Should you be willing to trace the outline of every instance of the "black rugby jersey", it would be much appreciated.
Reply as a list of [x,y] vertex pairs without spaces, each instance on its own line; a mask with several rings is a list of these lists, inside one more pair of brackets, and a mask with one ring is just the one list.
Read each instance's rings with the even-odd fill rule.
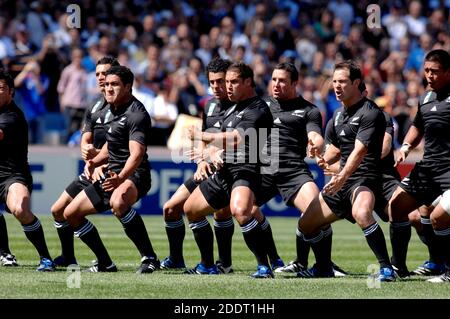
[[450,163],[450,85],[439,92],[429,91],[421,96],[417,113],[412,124],[423,134],[425,140],[423,162],[425,164],[435,165],[449,167]]
[[336,110],[333,116],[333,125],[327,137],[332,144],[341,150],[340,168],[344,167],[349,156],[354,148],[356,138],[367,147],[368,151],[360,165],[355,171],[350,178],[354,178],[359,176],[372,177],[379,177],[381,173],[380,159],[386,123],[383,113],[373,101],[364,98],[348,108],[341,107]]
[[82,133],[89,132],[93,133],[93,144],[96,149],[101,149],[106,141],[106,130],[105,125],[111,121],[112,117],[111,111],[109,109],[109,105],[102,96],[97,102],[87,109],[85,113],[83,126]]
[[222,126],[223,118],[224,113],[235,103],[228,100],[228,99],[221,101],[215,98],[211,98],[205,105],[202,119],[202,131],[207,131],[205,130],[213,131],[215,130],[220,131]]
[[0,109],[0,128],[3,132],[4,136],[2,140],[0,140],[0,178],[6,178],[15,173],[18,173],[26,175],[30,174],[30,170],[28,160],[28,125],[22,110],[21,111],[13,100],[11,103],[1,108]]
[[387,112],[383,111],[382,111],[385,118],[386,125],[385,132],[391,135],[392,138],[390,151],[389,152],[381,161],[381,167],[382,173],[400,178],[399,174],[397,170],[394,166],[395,165],[394,150],[394,124],[392,118]]
[[[107,129],[107,134],[106,136],[108,144],[109,159],[108,160],[108,168],[118,173],[121,171],[130,155],[129,145],[129,141],[135,141],[145,146],[149,144],[150,131],[151,127],[151,122],[150,117],[142,103],[133,97],[133,98],[128,105],[116,111],[111,108],[111,112],[113,117],[111,121],[106,125]],[[145,151],[143,159],[139,167],[140,168],[148,170],[149,169],[147,153]]]
[[258,95],[257,96],[241,101],[234,105],[225,112],[221,129],[223,131],[231,131],[235,129],[239,130],[241,134],[245,133],[245,141],[233,151],[228,148],[224,155],[225,164],[229,169],[249,168],[254,169],[261,164],[261,153],[265,145],[267,138],[270,133],[273,119],[270,111],[266,103]]
[[308,142],[308,132],[316,132],[322,136],[322,117],[318,108],[313,104],[304,99],[300,96],[293,99],[283,101],[279,101],[272,97],[266,97],[265,100],[271,111],[273,119],[271,138],[268,139],[268,147],[272,154],[277,151],[270,148],[273,146],[279,148],[278,155],[272,157],[275,161],[278,156],[280,164],[287,163],[296,163],[305,159]]

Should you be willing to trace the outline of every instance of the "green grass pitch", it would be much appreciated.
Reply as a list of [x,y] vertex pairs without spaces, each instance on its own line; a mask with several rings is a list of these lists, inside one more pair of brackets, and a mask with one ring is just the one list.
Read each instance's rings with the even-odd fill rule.
[[[81,272],[80,288],[69,288],[67,282],[69,274],[65,269],[59,269],[53,273],[37,273],[35,269],[38,262],[38,257],[35,250],[25,236],[18,222],[9,215],[5,213],[12,252],[16,255],[20,266],[13,268],[0,267],[0,298],[57,298],[68,299],[87,298],[92,299],[100,298],[191,299],[253,299],[257,298],[282,299],[333,299],[340,298],[359,299],[383,299],[416,298],[437,299],[450,297],[449,284],[429,284],[424,277],[416,277],[391,283],[382,283],[378,288],[368,285],[368,265],[377,263],[365,240],[362,231],[355,225],[342,221],[333,224],[334,233],[332,257],[334,261],[352,274],[344,278],[320,279],[298,279],[293,276],[281,275],[277,274],[275,279],[259,280],[252,279],[248,276],[256,270],[255,259],[244,243],[240,230],[236,223],[233,244],[233,264],[235,273],[229,275],[207,276],[183,275],[181,271],[160,271],[146,275],[136,275],[135,270],[139,264],[139,257],[137,251],[125,234],[118,220],[111,216],[93,216],[89,218],[97,227],[104,242],[119,269],[119,273],[93,273]],[[295,236],[296,218],[269,217],[280,255],[286,263],[295,256]],[[160,259],[168,255],[168,244],[163,222],[162,216],[146,216],[144,219],[153,245]],[[413,230],[408,256],[408,266],[412,270],[428,258],[426,250]],[[60,253],[60,244],[50,215],[40,216],[52,257]],[[193,267],[199,260],[199,253],[190,230],[187,226],[184,246],[184,255],[188,267]],[[75,239],[76,254],[82,270],[87,268],[95,257],[92,253],[79,239]],[[388,224],[382,224],[384,232],[388,238]],[[313,264],[313,255],[311,251],[309,263]]]

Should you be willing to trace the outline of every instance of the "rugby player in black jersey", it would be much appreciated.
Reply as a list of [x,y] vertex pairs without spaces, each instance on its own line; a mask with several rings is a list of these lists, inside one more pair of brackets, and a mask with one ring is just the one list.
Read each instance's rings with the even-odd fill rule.
[[[85,161],[92,159],[98,154],[106,141],[106,137],[105,124],[111,120],[112,116],[107,102],[104,97],[105,85],[105,75],[107,70],[112,66],[119,66],[118,61],[112,57],[106,56],[98,60],[95,72],[97,83],[101,93],[101,96],[96,103],[86,110],[83,123],[81,141],[80,145],[82,158]],[[83,172],[69,184],[65,190],[51,207],[51,211],[55,221],[54,222],[61,244],[61,255],[54,259],[55,266],[66,266],[77,263],[74,252],[73,234],[73,230],[63,216],[64,210],[67,206],[78,193],[93,182],[86,178]]]
[[408,213],[424,204],[428,206],[435,201],[438,196],[443,195],[431,213],[430,218],[434,232],[427,232],[429,241],[434,241],[436,249],[443,254],[446,264],[446,271],[442,275],[429,279],[430,282],[450,282],[450,276],[450,189],[450,139],[449,135],[450,127],[450,55],[446,50],[436,49],[426,54],[424,61],[424,74],[430,89],[420,98],[418,110],[414,120],[404,140],[397,159],[397,163],[404,161],[411,149],[417,146],[424,137],[425,142],[423,159],[415,165],[412,171],[402,181],[400,186],[396,190],[390,202],[391,226],[391,240],[393,251],[393,262],[398,267],[406,269],[406,258],[408,245],[411,234],[411,229],[408,219]]
[[[278,194],[282,195],[284,201],[287,205],[296,207],[301,212],[305,211],[314,197],[319,194],[319,190],[305,161],[307,147],[310,148],[310,154],[321,153],[323,147],[322,128],[322,118],[320,112],[316,106],[297,95],[296,90],[298,79],[298,71],[293,63],[281,63],[274,67],[271,82],[271,88],[272,96],[265,98],[274,119],[270,138],[267,141],[267,149],[271,156],[271,166],[274,171],[269,174],[263,174],[260,195],[257,200],[258,207],[262,205]],[[275,272],[298,272],[307,268],[308,256],[310,248],[308,242],[304,241],[302,237],[296,236],[297,258],[286,266],[275,269]],[[346,275],[342,272],[337,272],[341,275]]]
[[299,230],[310,243],[316,258],[316,263],[312,268],[300,272],[296,275],[301,278],[318,277],[334,277],[331,259],[331,237],[321,229],[325,225],[330,224],[339,219],[345,218],[356,222],[362,229],[369,245],[380,264],[379,281],[395,281],[395,274],[392,268],[388,254],[383,232],[372,215],[375,203],[375,198],[381,197],[381,178],[380,161],[385,128],[385,119],[382,112],[375,103],[365,98],[359,88],[362,78],[361,69],[352,61],[346,61],[336,64],[333,76],[333,86],[337,99],[343,103],[343,107],[336,110],[333,116],[333,124],[330,139],[331,143],[318,163],[325,169],[340,159],[340,171],[332,176],[330,181],[325,185],[319,196],[315,198],[301,218],[299,224]]
[[[208,144],[220,145],[225,147],[223,162],[220,169],[203,182],[193,192],[184,205],[184,210],[194,232],[198,229],[196,225],[202,222],[205,216],[219,209],[229,206],[231,212],[241,227],[246,244],[256,257],[258,265],[257,270],[253,275],[254,278],[272,278],[273,274],[267,258],[267,247],[263,244],[265,240],[260,223],[252,216],[252,208],[261,183],[261,168],[262,164],[261,151],[272,125],[272,117],[266,103],[256,95],[254,88],[253,71],[249,66],[241,62],[235,62],[228,69],[225,77],[228,98],[236,104],[225,113],[220,133],[206,132],[195,132],[194,136]],[[201,250],[202,262],[195,267],[194,271],[200,270],[204,273],[217,273],[212,256],[205,255]],[[202,232],[195,236],[203,237]]]
[[[48,250],[44,235],[43,229],[39,220],[31,211],[30,204],[30,199],[32,188],[32,177],[28,161],[28,125],[23,113],[13,100],[14,92],[14,83],[10,74],[3,69],[0,69],[0,203],[6,205],[6,211],[12,214],[21,224],[27,238],[35,247],[40,257],[40,263],[36,271],[54,271],[55,267]],[[10,251],[4,251],[2,254],[2,263],[11,266],[17,266],[17,261]],[[0,246],[4,249],[8,249],[8,241],[6,223],[0,223],[1,241]],[[4,222],[4,216],[0,217]]]
[[[113,117],[107,126],[106,142],[97,156],[87,161],[84,172],[88,178],[93,177],[95,181],[78,194],[64,210],[64,217],[74,229],[75,236],[80,238],[97,255],[97,263],[89,269],[93,272],[110,272],[117,271],[117,267],[112,261],[94,225],[86,219],[87,215],[92,214],[110,209],[123,225],[125,232],[138,249],[141,256],[141,264],[136,273],[150,273],[159,268],[159,262],[149,239],[143,220],[132,207],[137,200],[146,195],[151,185],[150,168],[146,151],[150,136],[151,120],[145,108],[132,94],[133,74],[128,68],[121,66],[113,66],[106,72],[105,87],[105,98],[109,105]],[[100,171],[93,176],[95,167],[100,167]]]
[[[193,176],[186,181],[180,186],[168,202],[164,204],[163,211],[166,231],[169,243],[169,256],[161,261],[161,268],[166,269],[185,268],[183,253],[183,243],[185,235],[185,226],[183,218],[183,206],[188,197],[199,184],[213,172],[213,166],[201,157],[197,162],[197,169]],[[202,131],[219,131],[222,123],[222,117],[226,110],[234,104],[228,99],[225,84],[225,73],[231,62],[220,58],[215,58],[206,66],[206,75],[214,97],[207,102],[205,106],[202,118],[203,122],[202,127]],[[232,272],[231,246],[232,238],[234,231],[234,224],[228,208],[214,213],[214,226],[220,259],[216,262],[219,272],[224,273]],[[213,235],[210,224],[205,218],[202,224],[203,230],[211,239]],[[202,153],[206,146],[204,142],[200,141],[198,152]],[[201,245],[209,244],[209,240],[197,244]],[[208,250],[212,253],[213,247]]]

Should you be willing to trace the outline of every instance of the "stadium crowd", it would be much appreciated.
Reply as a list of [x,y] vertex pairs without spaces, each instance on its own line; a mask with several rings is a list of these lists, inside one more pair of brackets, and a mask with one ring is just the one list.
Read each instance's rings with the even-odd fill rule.
[[[241,60],[250,65],[255,73],[256,92],[260,95],[267,95],[271,72],[278,62],[294,62],[300,72],[297,91],[321,109],[324,125],[339,105],[330,86],[334,64],[347,59],[354,59],[361,65],[369,97],[393,117],[397,126],[395,142],[402,141],[416,112],[418,99],[425,89],[421,67],[425,53],[432,49],[442,48],[450,51],[450,1],[378,1],[380,12],[379,27],[368,27],[367,0],[356,3],[345,1],[242,0],[124,1],[79,1],[80,15],[74,18],[72,12],[66,12],[69,4],[78,2],[49,0],[31,1],[0,2],[0,65],[10,71],[15,78],[16,93],[15,100],[23,109],[30,126],[31,143],[43,143],[49,115],[64,116],[66,131],[62,132],[61,142],[76,143],[84,110],[96,101],[100,93],[95,81],[95,62],[105,55],[117,56],[120,64],[129,67],[136,76],[133,93],[144,104],[152,119],[154,137],[151,144],[164,146],[179,113],[200,116],[201,109],[212,95],[203,69],[215,55],[235,61]],[[79,18],[80,27],[68,28],[67,20]]]

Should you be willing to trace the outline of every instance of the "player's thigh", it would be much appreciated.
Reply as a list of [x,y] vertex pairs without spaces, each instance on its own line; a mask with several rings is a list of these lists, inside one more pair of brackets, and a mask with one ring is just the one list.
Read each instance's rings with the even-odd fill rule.
[[302,212],[305,212],[315,197],[316,198],[319,194],[319,190],[317,186],[314,182],[307,182],[301,187],[295,196],[294,201],[294,206]]
[[33,216],[30,209],[30,193],[27,186],[23,184],[18,182],[13,182],[8,188],[6,199],[6,204],[9,210],[17,219],[23,223],[31,222],[34,217]]
[[167,202],[163,205],[163,214],[165,220],[178,219],[180,218],[183,211],[184,204],[191,194],[187,188],[183,183]]
[[84,189],[83,191],[78,194],[70,203],[64,210],[64,218],[67,219],[72,226],[77,226],[84,217],[88,215],[97,213],[97,211],[90,199],[87,195]]
[[306,235],[311,235],[317,232],[324,226],[330,224],[339,219],[336,214],[333,213],[330,208],[324,200],[321,193],[311,201],[309,206],[303,214],[299,220],[299,227],[302,232]]
[[230,204],[230,209],[232,214],[237,220],[239,224],[242,224],[249,220],[251,217],[252,208],[255,201],[255,197],[253,191],[249,187],[245,186],[238,186],[234,187],[231,193]]
[[361,187],[356,188],[353,193],[352,212],[353,217],[360,227],[364,228],[373,224],[375,220],[372,213],[374,209],[375,203],[375,197],[372,191],[368,187],[364,186],[359,186]]
[[66,191],[64,191],[57,200],[52,206],[51,208],[51,212],[53,216],[55,219],[62,218],[63,218],[64,209],[68,206],[73,199]]
[[192,194],[188,198],[185,202],[183,207],[185,213],[187,217],[190,222],[197,221],[201,219],[205,216],[213,213],[215,209],[211,207],[200,189],[201,188],[196,188]]
[[415,199],[401,187],[399,185],[394,192],[390,201],[389,200],[388,209],[389,216],[391,221],[404,221],[408,220],[408,214],[413,211],[419,207],[419,205]]
[[138,197],[138,190],[134,182],[129,179],[127,179],[114,190],[111,196],[110,201],[110,205],[114,214],[118,217],[122,217],[123,214],[137,201]]

